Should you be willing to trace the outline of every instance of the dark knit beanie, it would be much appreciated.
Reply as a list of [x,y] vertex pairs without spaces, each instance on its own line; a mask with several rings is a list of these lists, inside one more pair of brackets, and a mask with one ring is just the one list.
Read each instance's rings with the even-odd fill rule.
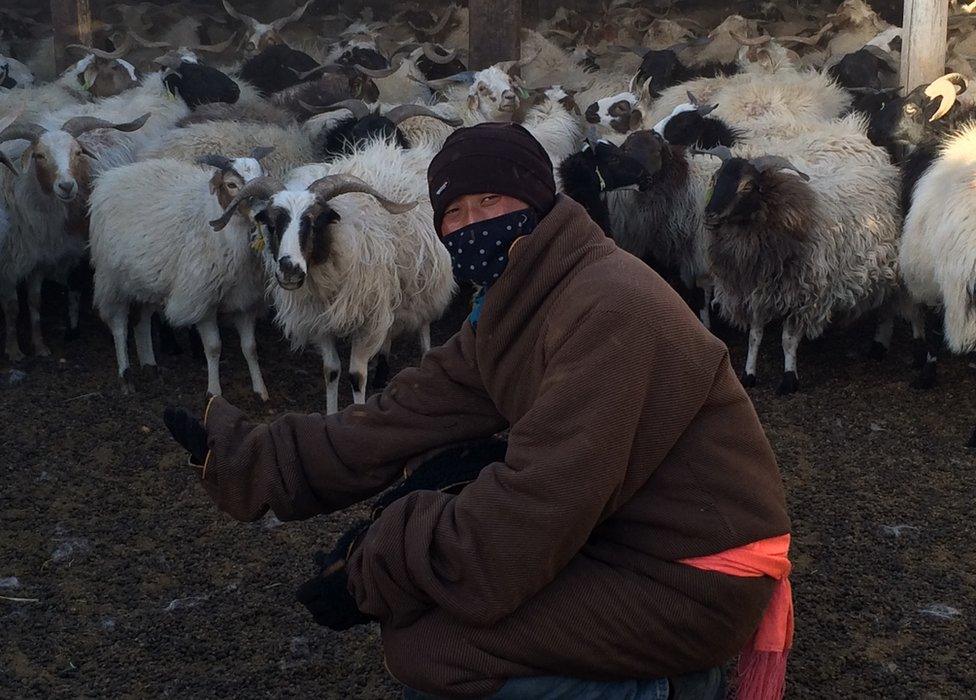
[[522,126],[510,123],[484,123],[471,127],[458,129],[447,138],[442,149],[432,160],[428,169],[428,184],[434,219],[435,231],[439,232],[446,207],[460,196],[486,192],[512,196],[529,204],[541,219],[553,208],[556,193],[552,164],[548,155],[539,142]]

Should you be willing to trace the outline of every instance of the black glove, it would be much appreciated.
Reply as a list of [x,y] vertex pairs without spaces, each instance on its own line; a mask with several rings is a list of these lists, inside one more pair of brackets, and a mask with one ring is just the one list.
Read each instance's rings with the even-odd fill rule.
[[318,575],[303,584],[296,592],[296,599],[307,608],[317,623],[336,631],[343,631],[360,624],[364,624],[375,619],[359,610],[353,597],[348,590],[348,579],[346,565],[349,557],[362,536],[370,525],[369,521],[360,521],[343,535],[329,554],[318,552],[315,558],[320,570]]
[[163,419],[166,426],[174,439],[185,449],[189,452],[191,464],[204,465],[208,450],[207,434],[203,424],[184,408],[170,407],[164,409]]
[[485,466],[494,462],[503,461],[507,450],[507,441],[493,437],[487,439],[456,445],[439,452],[430,459],[420,465],[399,485],[380,496],[375,503],[372,512],[372,519],[376,520],[387,506],[411,492],[419,490],[435,490],[453,494],[457,494],[468,484],[475,480]]

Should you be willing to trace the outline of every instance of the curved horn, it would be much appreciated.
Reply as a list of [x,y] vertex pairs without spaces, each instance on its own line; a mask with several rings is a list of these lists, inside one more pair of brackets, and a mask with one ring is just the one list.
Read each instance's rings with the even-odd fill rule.
[[15,176],[19,175],[19,171],[13,162],[8,158],[6,154],[0,151],[0,164],[8,168]]
[[221,170],[225,170],[231,167],[233,161],[229,158],[225,156],[217,154],[207,154],[197,158],[195,162],[201,165],[205,165],[215,167]]
[[398,48],[394,50],[390,57],[391,63],[393,58],[400,54],[404,53],[408,54],[421,47],[421,44],[414,42],[403,42]]
[[302,101],[298,101],[301,107],[313,114],[320,114],[345,109],[349,110],[357,121],[362,119],[370,113],[370,109],[363,100],[353,99],[348,99],[333,104],[324,106],[316,105],[311,105]]
[[[950,73],[939,78],[926,87],[924,93],[931,99],[941,98],[940,105],[929,121],[933,122],[946,115],[955,103],[957,96],[966,90],[967,84],[965,77],[958,73]],[[959,86],[961,90],[956,91]]]
[[429,29],[424,29],[411,25],[411,26],[416,32],[424,34],[431,37],[435,37],[446,28],[452,19],[455,11],[455,6],[452,4],[445,9],[444,13],[434,26]]
[[702,103],[696,98],[689,89],[686,93],[689,100],[689,104],[690,104],[696,107],[700,107]]
[[395,73],[400,67],[400,65],[393,66],[383,69],[371,69],[364,67],[359,64],[355,64],[354,67],[360,73],[374,79],[380,79],[389,77]]
[[196,45],[189,47],[194,51],[200,51],[212,53],[222,53],[228,49],[237,37],[237,33],[235,31],[228,39],[223,42],[207,45]]
[[408,104],[395,107],[387,112],[385,116],[396,126],[407,119],[420,116],[433,118],[438,120],[453,127],[458,127],[463,123],[462,120],[445,117],[435,112],[429,108],[423,105]]
[[133,39],[141,46],[148,48],[169,48],[173,46],[168,42],[157,41],[159,42],[151,41],[141,36],[132,30],[127,30],[127,37],[131,37]]
[[118,47],[114,51],[109,52],[99,49],[78,44],[71,44],[66,48],[78,49],[86,53],[89,53],[103,59],[109,60],[113,60],[121,58],[131,49],[131,40],[127,35]]
[[272,28],[277,31],[281,31],[285,26],[300,19],[309,6],[314,0],[307,0],[305,4],[296,9],[292,14],[285,17],[276,19],[270,23]]
[[234,214],[240,204],[246,200],[250,203],[256,200],[268,200],[277,192],[285,189],[279,179],[271,176],[260,176],[245,184],[233,199],[219,218],[209,222],[211,227],[217,231],[223,230]]
[[21,124],[13,124],[0,131],[0,143],[13,140],[26,140],[35,143],[40,136],[46,132],[45,128],[33,122],[26,122]]
[[788,36],[776,37],[776,41],[781,42],[787,41],[804,44],[812,46],[816,45],[827,31],[833,28],[833,24],[828,22],[815,34],[809,37],[795,36]]
[[423,46],[423,55],[429,60],[434,63],[443,65],[450,63],[456,59],[457,55],[457,50],[452,50],[448,51],[446,56],[442,56],[436,53],[432,44],[426,42]]
[[129,132],[136,131],[144,125],[151,115],[151,113],[145,113],[136,119],[129,122],[119,123],[115,123],[105,120],[93,117],[82,116],[67,120],[60,129],[76,137],[88,131],[100,128],[113,129],[125,132]]
[[275,150],[275,146],[258,146],[253,149],[249,157],[255,160],[260,161],[269,155]]
[[734,157],[728,147],[721,145],[707,149],[692,149],[692,154],[713,156],[718,158],[724,162]]
[[297,71],[294,67],[286,66],[288,69],[295,73],[298,78],[301,82],[305,82],[311,79],[316,74],[327,70],[333,67],[329,65],[320,65],[315,68],[302,72]]
[[239,12],[226,0],[222,0],[222,3],[225,10],[230,16],[248,25],[253,28],[258,22],[253,18],[247,15],[245,15]]
[[765,155],[749,160],[760,172],[772,170],[780,170],[787,169],[795,172],[805,181],[809,181],[810,177],[805,173],[800,170],[784,157],[776,155]]
[[750,38],[742,36],[733,30],[730,30],[730,35],[740,44],[746,46],[756,46],[763,45],[772,40],[772,36],[767,34],[760,37]]
[[393,214],[399,214],[407,212],[416,206],[418,202],[401,203],[395,202],[386,198],[366,182],[357,177],[344,174],[327,175],[311,183],[307,189],[314,194],[320,201],[325,202],[337,196],[348,193],[365,193],[373,197],[389,212]]
[[431,89],[437,91],[442,90],[456,84],[463,84],[472,85],[476,71],[464,71],[447,77],[433,80],[421,80],[408,74],[408,78],[416,82],[422,83]]

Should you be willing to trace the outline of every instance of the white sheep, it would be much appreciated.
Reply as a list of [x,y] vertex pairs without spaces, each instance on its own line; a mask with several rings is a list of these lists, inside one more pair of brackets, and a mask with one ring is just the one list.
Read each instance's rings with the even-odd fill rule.
[[[370,359],[378,353],[384,366],[393,340],[402,333],[418,332],[423,353],[430,348],[429,325],[444,312],[455,290],[448,254],[429,224],[432,216],[424,174],[434,152],[421,146],[405,150],[380,138],[327,165],[314,165],[296,169],[284,184],[270,177],[254,181],[235,199],[215,226],[219,228],[242,200],[253,200],[252,212],[264,228],[271,294],[276,310],[275,320],[295,347],[316,346],[322,355],[329,413],[338,411],[338,380],[341,367],[335,343],[340,338],[351,339],[349,370],[355,403],[365,402],[367,369]],[[398,201],[385,198],[387,192]]]
[[256,151],[249,157],[228,158],[216,155],[201,159],[203,167],[170,159],[147,160],[114,169],[100,177],[91,195],[90,250],[94,276],[94,304],[112,332],[123,390],[131,390],[127,344],[129,306],[137,302],[142,311],[134,332],[140,365],[156,367],[152,344],[151,317],[158,309],[173,327],[195,326],[201,336],[207,361],[209,395],[220,396],[219,361],[221,342],[217,321],[219,314],[231,316],[237,329],[255,393],[267,401],[268,393],[258,363],[254,333],[255,319],[265,311],[265,277],[260,257],[252,249],[252,222],[241,212],[230,219],[223,230],[215,233],[208,224],[251,181],[263,175],[260,159],[266,151]]

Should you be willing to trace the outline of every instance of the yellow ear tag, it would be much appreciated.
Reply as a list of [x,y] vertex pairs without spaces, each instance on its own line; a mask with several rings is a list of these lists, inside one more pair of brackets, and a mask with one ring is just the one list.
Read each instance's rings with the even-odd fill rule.
[[705,192],[705,197],[704,201],[707,203],[711,199],[713,192],[714,186],[710,183],[707,188]]
[[255,229],[252,238],[250,246],[252,250],[258,253],[263,252],[266,243],[263,234],[259,230]]
[[600,190],[601,192],[606,191],[606,183],[598,166],[596,169],[596,173],[599,180]]

